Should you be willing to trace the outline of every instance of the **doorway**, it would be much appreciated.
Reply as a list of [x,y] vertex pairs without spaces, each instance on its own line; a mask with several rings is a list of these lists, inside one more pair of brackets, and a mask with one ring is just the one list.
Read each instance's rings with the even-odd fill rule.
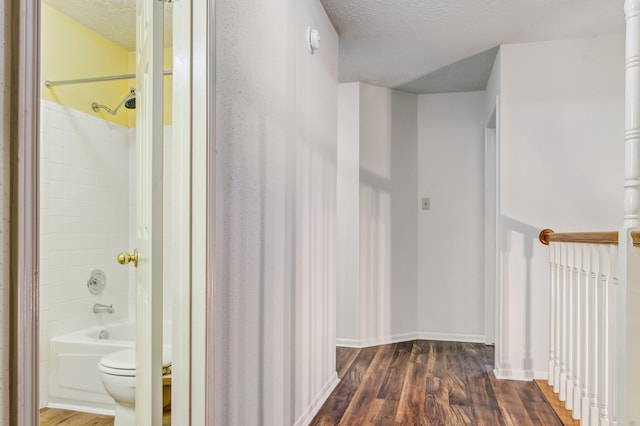
[[[12,248],[12,282],[17,283],[18,289],[12,296],[12,357],[11,420],[17,424],[37,424],[38,415],[38,323],[41,318],[37,309],[39,296],[37,280],[39,242],[38,223],[39,219],[38,202],[38,130],[40,99],[37,79],[40,61],[38,54],[38,40],[40,17],[40,2],[36,0],[22,0],[15,5],[16,15],[16,42],[13,46],[16,64],[13,83],[23,95],[12,99],[13,104],[16,141],[14,157],[22,159],[11,171],[12,188],[16,197],[11,215],[15,219],[12,226],[13,242]],[[190,40],[182,45],[182,57],[189,59],[183,65],[179,78],[181,86],[190,88],[181,94],[191,104],[193,90],[206,95],[200,99],[203,114],[210,110],[212,81],[208,72],[202,72],[199,79],[192,79],[191,72],[193,50],[191,40],[199,40],[201,44],[198,52],[204,59],[201,63],[207,63],[211,48],[206,38],[213,8],[206,5],[192,15],[192,3],[184,2],[179,14],[182,22],[181,40]],[[193,353],[192,348],[198,348],[198,359],[207,360],[201,347],[207,343],[205,334],[198,334],[204,327],[190,333],[192,320],[206,325],[205,297],[192,304],[191,294],[206,295],[206,272],[204,278],[176,277],[184,285],[176,286],[177,300],[174,306],[179,306],[178,324],[173,326],[174,332],[190,335],[198,342],[179,348],[180,360],[190,360]],[[198,172],[188,167],[175,180],[176,185],[190,188],[191,179],[197,178],[206,185],[191,192],[191,199],[206,205],[210,159],[208,147],[211,135],[203,121],[192,120],[188,108],[174,125],[182,130],[198,128],[204,137],[196,141],[185,139],[180,150],[189,154],[195,150],[200,154],[199,161],[192,161],[188,165],[198,165]],[[196,412],[204,418],[204,380],[192,381],[192,376],[204,376],[205,368],[199,364],[192,367],[187,363],[181,362],[172,369],[181,395],[178,411],[186,413]],[[183,258],[182,263],[189,265],[192,253],[206,252],[206,238],[204,245],[199,238],[182,252],[183,240],[192,241],[190,234],[185,237],[178,235],[176,241],[177,258]],[[191,16],[197,16],[199,30],[193,31]],[[182,207],[192,212],[191,202]],[[200,213],[209,224],[206,218],[207,209]],[[199,270],[207,271],[207,262]],[[199,396],[191,398],[191,389]],[[199,309],[192,317],[192,307]],[[193,215],[188,214],[188,227]]]
[[[137,62],[142,58],[157,59],[151,51],[141,52],[135,32],[136,14],[112,16],[114,7],[97,4],[86,10],[66,2],[50,0],[41,3],[41,70],[40,171],[40,406],[113,414],[113,391],[103,387],[106,372],[96,367],[107,354],[128,353],[134,366],[150,365],[156,359],[136,359],[135,353],[162,354],[162,343],[168,345],[164,362],[168,368],[171,362],[171,298],[163,305],[163,293],[172,293],[172,262],[163,262],[163,252],[171,252],[172,230],[162,223],[170,223],[171,190],[163,190],[163,177],[171,182],[171,162],[162,160],[171,158],[171,45],[164,48],[166,84],[162,84],[162,64],[150,75],[136,81]],[[144,368],[131,369],[137,388],[145,387],[143,394],[161,395],[159,383],[144,380]],[[92,19],[100,15],[108,20],[130,20],[135,24],[124,30],[115,26],[116,34]],[[118,253],[134,253],[134,247],[140,248],[140,262],[134,261],[129,267],[117,264]],[[155,37],[162,42],[162,15],[154,17]],[[152,314],[154,328],[140,329]],[[148,335],[158,341],[154,351]],[[157,87],[147,87],[146,81],[156,81]],[[165,15],[171,16],[171,6],[165,6]],[[119,402],[133,401],[133,393]],[[136,397],[136,407],[145,403]]]

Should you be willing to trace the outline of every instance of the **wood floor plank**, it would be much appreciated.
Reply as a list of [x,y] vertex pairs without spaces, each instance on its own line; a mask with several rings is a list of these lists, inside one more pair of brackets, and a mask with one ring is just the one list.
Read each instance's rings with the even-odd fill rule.
[[369,414],[373,411],[378,412],[380,405],[376,407],[372,405],[378,401],[377,396],[382,384],[381,378],[388,370],[392,362],[395,351],[395,345],[384,345],[378,349],[358,389],[354,395],[343,417],[342,422],[346,424],[364,424],[371,421],[364,416]]
[[330,425],[339,425],[343,416],[353,397],[358,387],[342,381],[336,388],[332,394],[332,397],[328,399],[315,417],[313,424],[325,426]]
[[377,396],[379,398],[387,400],[399,400],[401,395],[402,389],[403,379],[409,364],[408,361],[412,352],[413,342],[405,342],[401,343],[395,344],[395,351],[393,359],[387,372],[384,376],[380,390]]
[[409,361],[409,366],[405,374],[403,386],[396,416],[396,423],[403,424],[417,424],[425,418],[425,412],[427,384],[427,377],[430,370],[433,370],[433,365],[435,362],[435,353],[430,358],[429,353],[432,349],[425,342],[415,341]]
[[321,425],[337,425],[341,423],[342,418],[358,388],[378,349],[374,348],[359,349],[351,348],[341,348],[352,352],[355,354],[352,358],[343,352],[340,357],[339,362],[342,364],[338,366],[343,370],[341,381],[332,394],[336,398],[330,398],[316,415],[314,424]]
[[368,369],[377,352],[377,347],[372,347],[370,348],[358,349],[359,352],[355,359],[347,370],[342,378],[343,381],[352,385],[359,386],[365,376]]
[[518,393],[517,389],[522,382],[511,380],[497,380],[490,372],[491,384],[497,399],[499,407],[502,413],[504,421],[507,426],[523,426],[534,425],[525,406]]
[[40,409],[40,426],[56,426],[60,425],[69,426],[114,426],[114,417],[112,416],[101,415],[65,410],[46,408]]
[[394,425],[396,424],[395,420],[399,403],[399,399],[382,399],[382,404],[380,409],[377,414],[377,425],[381,426]]
[[520,386],[517,390],[524,405],[531,419],[534,424],[555,425],[562,425],[555,413],[551,410],[541,410],[540,407],[549,406],[541,394],[536,388],[536,386]]
[[544,380],[535,380],[536,389],[540,395],[551,407],[558,418],[562,425],[569,426],[579,426],[581,421],[572,419],[572,411],[565,408],[565,403],[560,401],[557,394],[553,393],[553,387],[548,385],[548,383]]
[[496,380],[493,374],[494,348],[483,344],[429,341],[415,341],[362,349],[339,349],[338,369],[344,372],[342,381],[319,412],[311,425],[374,425],[378,426],[415,425],[450,425],[513,426],[536,425],[553,426],[561,424],[551,408],[536,390],[531,382]]
[[453,424],[448,397],[448,391],[446,388],[446,383],[439,377],[428,376],[426,381],[425,394],[423,397],[424,401],[422,410],[413,412],[414,416],[412,420],[412,424],[420,424],[426,422],[427,424],[444,425]]
[[504,426],[504,421],[502,417],[501,411],[497,403],[497,400],[491,384],[489,376],[485,370],[481,373],[477,374],[472,374],[469,378],[469,392],[471,396],[475,418],[478,426]]
[[336,361],[338,377],[342,378],[353,363],[360,352],[360,349],[354,348],[346,348],[338,347],[336,351]]

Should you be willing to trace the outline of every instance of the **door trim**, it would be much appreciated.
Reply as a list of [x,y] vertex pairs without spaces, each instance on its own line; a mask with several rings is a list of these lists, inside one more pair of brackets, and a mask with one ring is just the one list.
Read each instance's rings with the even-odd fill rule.
[[[186,96],[174,96],[173,160],[174,168],[174,195],[179,196],[182,202],[174,202],[173,216],[177,219],[175,228],[176,302],[174,306],[174,342],[181,342],[173,351],[175,373],[184,372],[183,377],[189,378],[172,384],[172,394],[181,401],[175,417],[179,424],[213,424],[214,413],[212,388],[213,382],[213,310],[207,306],[213,306],[214,252],[215,160],[215,111],[214,104],[215,82],[215,47],[214,38],[215,0],[207,2],[188,1],[174,4],[174,25],[190,28],[177,38],[174,26],[174,52],[179,58],[174,61],[174,89]],[[179,76],[177,70],[183,70]]]
[[17,2],[4,2],[10,9],[11,38],[8,55],[11,59],[10,83],[10,183],[10,281],[10,351],[9,355],[10,407],[9,424],[39,424],[38,360],[39,333],[38,328],[38,276],[39,230],[38,216],[39,204],[39,117],[40,93],[39,89],[40,75],[39,65],[40,47],[40,0],[21,0]]

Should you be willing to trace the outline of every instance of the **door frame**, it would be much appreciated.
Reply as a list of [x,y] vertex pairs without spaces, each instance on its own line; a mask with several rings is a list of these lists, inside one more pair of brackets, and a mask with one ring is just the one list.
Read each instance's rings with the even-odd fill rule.
[[[39,135],[40,81],[40,0],[4,1],[11,15],[11,43],[7,47],[11,69],[9,77],[10,97],[10,205],[10,243],[9,252],[10,286],[9,305],[10,309],[9,388],[10,409],[9,420],[11,424],[38,424],[39,414],[39,330]],[[186,285],[179,286],[178,293],[183,296],[180,326],[190,331],[190,345],[181,349],[183,357],[191,361],[186,386],[189,390],[188,407],[182,407],[183,411],[191,413],[190,424],[205,424],[205,416],[211,425],[213,417],[213,394],[207,392],[207,383],[213,383],[212,360],[207,351],[212,344],[213,312],[207,312],[207,300],[213,300],[214,270],[213,218],[215,202],[215,125],[214,114],[215,2],[201,2],[189,1],[189,31],[191,59],[188,66],[191,85],[188,93],[193,113],[190,120],[183,125],[191,127],[191,138],[185,141],[190,151],[190,170],[181,177],[191,190],[189,237],[179,239],[184,246],[176,246],[176,252],[188,253],[187,263],[190,276]]]
[[[490,299],[493,305],[492,317],[488,319],[485,310],[485,334],[493,336],[493,343],[495,347],[494,362],[497,370],[502,361],[504,348],[503,335],[504,310],[501,265],[500,246],[501,224],[501,207],[500,203],[501,193],[501,165],[500,161],[501,143],[500,127],[501,119],[501,109],[500,96],[498,95],[485,125],[485,144],[493,142],[493,157],[489,160],[485,157],[485,179],[488,173],[493,173],[494,183],[490,189],[494,192],[489,195],[485,186],[485,203],[491,202],[490,217],[487,217],[487,206],[485,206],[485,303]],[[485,340],[489,340],[485,335]]]
[[9,330],[10,336],[9,355],[10,407],[9,420],[11,424],[38,424],[38,385],[39,311],[38,288],[39,224],[39,115],[40,95],[39,86],[40,76],[39,67],[40,57],[40,0],[21,0],[17,2],[4,2],[10,10],[10,42],[8,46],[11,68],[9,77],[10,139],[10,249]]

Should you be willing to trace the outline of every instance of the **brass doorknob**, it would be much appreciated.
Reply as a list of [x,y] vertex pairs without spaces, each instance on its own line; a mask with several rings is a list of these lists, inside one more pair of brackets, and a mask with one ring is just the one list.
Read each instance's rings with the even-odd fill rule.
[[134,250],[133,254],[127,253],[128,252],[123,252],[118,255],[117,259],[120,264],[124,265],[128,264],[133,261],[134,267],[138,267],[138,249],[134,249]]

